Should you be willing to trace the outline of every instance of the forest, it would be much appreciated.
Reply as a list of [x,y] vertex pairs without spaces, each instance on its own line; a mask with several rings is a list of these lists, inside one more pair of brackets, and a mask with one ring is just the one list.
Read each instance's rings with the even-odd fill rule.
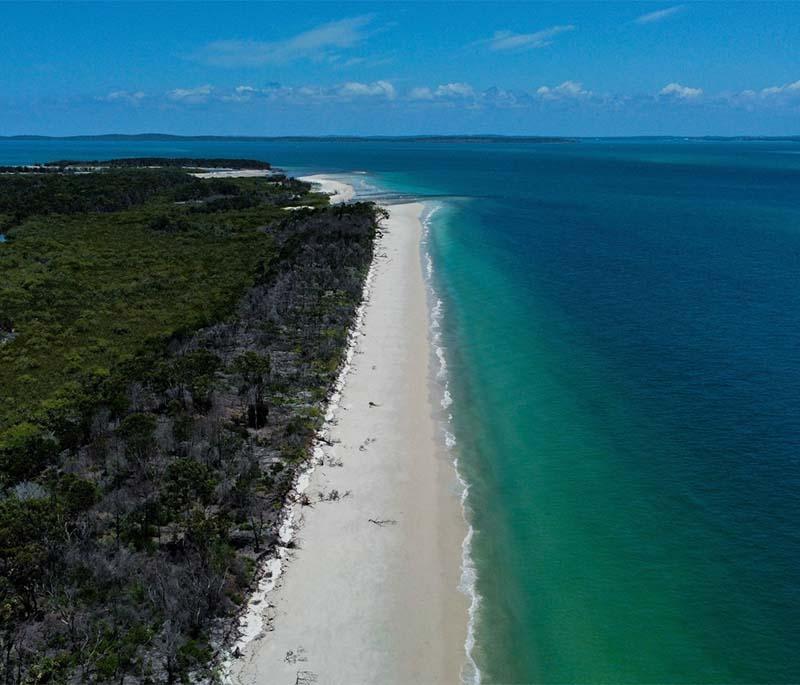
[[150,683],[215,682],[217,655],[255,579],[260,558],[276,546],[278,521],[298,471],[307,457],[340,363],[379,229],[381,210],[368,202],[333,206],[307,184],[277,173],[255,178],[198,179],[186,167],[268,168],[266,164],[241,160],[147,160],[105,165],[93,173],[8,173],[0,175],[0,289],[0,682],[9,685],[28,683]]

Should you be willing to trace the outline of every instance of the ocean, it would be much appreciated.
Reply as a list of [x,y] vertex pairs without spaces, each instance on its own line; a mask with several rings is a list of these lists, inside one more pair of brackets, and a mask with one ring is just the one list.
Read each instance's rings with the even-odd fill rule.
[[598,140],[561,144],[509,142],[159,141],[154,142],[0,141],[0,164],[142,155],[257,157],[295,173],[341,173],[365,198],[420,198],[428,203],[426,240],[420,258],[430,257],[432,304],[442,301],[434,334],[446,365],[448,398],[441,408],[468,491],[467,514],[473,530],[469,551],[477,576],[472,678],[485,683],[787,683],[800,681],[800,383],[800,146],[790,141]]

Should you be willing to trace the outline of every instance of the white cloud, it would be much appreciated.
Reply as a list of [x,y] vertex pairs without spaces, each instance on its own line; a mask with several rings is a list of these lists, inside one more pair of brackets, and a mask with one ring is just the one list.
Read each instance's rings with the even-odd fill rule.
[[199,104],[207,102],[214,90],[213,86],[207,84],[194,88],[179,88],[172,90],[167,93],[167,98],[172,101],[188,104]]
[[634,21],[638,24],[649,24],[659,22],[684,10],[684,5],[678,5],[644,14],[638,17]]
[[390,82],[384,80],[380,80],[371,83],[349,82],[342,84],[338,89],[338,94],[346,97],[351,96],[359,97],[364,96],[373,97],[377,96],[392,100],[396,97],[396,91],[394,87]]
[[366,27],[372,21],[370,16],[361,16],[327,23],[283,40],[273,41],[231,40],[222,40],[209,43],[192,56],[195,60],[215,66],[228,67],[254,67],[269,64],[285,63],[305,59],[315,60],[330,59],[339,50],[350,48],[366,39]]
[[401,91],[388,79],[372,81],[348,81],[323,85],[311,83],[287,86],[276,83],[241,83],[235,86],[214,86],[210,84],[170,90],[157,96],[136,90],[118,90],[92,98],[96,102],[117,103],[134,107],[161,106],[167,103],[190,106],[219,105],[261,107],[273,102],[288,106],[332,106],[338,103],[360,103],[375,108],[391,103],[416,103],[417,107],[429,106],[475,108],[491,107],[502,108],[534,108],[576,106],[615,109],[651,106],[656,103],[691,103],[704,106],[773,110],[800,111],[800,80],[755,89],[707,93],[703,89],[676,82],[668,83],[654,95],[642,93],[612,93],[592,91],[576,80],[566,80],[557,85],[543,85],[531,90],[506,90],[496,86],[478,90],[471,83],[454,81],[432,86],[420,86]]
[[220,96],[220,101],[231,102],[247,102],[251,100],[260,93],[260,90],[251,86],[245,85],[240,85],[233,89],[233,93],[224,94]]
[[436,97],[451,98],[470,97],[474,95],[474,90],[469,84],[461,82],[455,82],[438,86],[434,94]]
[[410,100],[421,101],[444,100],[472,99],[476,97],[475,91],[470,84],[462,82],[451,82],[453,83],[442,84],[433,89],[429,87],[417,87],[408,92],[407,97]]
[[555,87],[541,86],[536,91],[536,95],[543,100],[555,100],[576,99],[585,98],[591,96],[592,92],[583,88],[582,84],[579,82],[568,80]]
[[480,97],[481,101],[485,103],[500,107],[516,107],[524,104],[530,100],[530,96],[525,93],[517,93],[494,86],[481,92]]
[[[248,85],[240,85],[229,91],[214,93],[215,99],[221,102],[244,103],[260,101],[277,101],[295,104],[308,104],[328,102],[350,102],[357,99],[393,100],[398,96],[393,84],[385,79],[367,83],[351,81],[331,86],[308,85],[293,86],[283,86],[278,83],[270,83],[261,88]],[[179,94],[189,97],[188,92],[182,90]],[[177,99],[173,92],[168,95],[173,100]],[[211,95],[210,91],[205,94],[206,98]]]
[[760,106],[772,107],[793,106],[800,104],[800,80],[779,85],[766,87],[759,90],[749,89],[739,92],[722,94],[721,99],[735,106],[742,106],[750,110]]
[[488,44],[492,51],[520,51],[545,47],[552,44],[554,37],[563,33],[573,31],[577,28],[573,25],[558,25],[532,33],[523,34],[506,31],[496,31],[492,38],[480,41],[476,44]]
[[429,101],[434,99],[434,95],[432,90],[428,87],[415,87],[409,92],[408,97],[411,100],[425,100]]
[[787,94],[795,94],[800,95],[800,80],[794,82],[785,84],[780,86],[773,86],[765,88],[760,91],[760,94],[765,97]]
[[694,99],[703,95],[703,90],[700,88],[694,88],[673,82],[667,85],[659,91],[659,95],[681,99]]
[[134,105],[140,104],[147,96],[143,91],[138,91],[132,92],[124,90],[119,90],[108,93],[107,95],[96,98],[97,100],[112,103],[122,103]]

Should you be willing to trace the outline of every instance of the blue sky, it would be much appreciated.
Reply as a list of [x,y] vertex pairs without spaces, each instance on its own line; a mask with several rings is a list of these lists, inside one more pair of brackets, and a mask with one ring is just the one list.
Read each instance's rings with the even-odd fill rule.
[[800,3],[692,2],[411,3],[356,2],[211,4],[179,3],[0,3],[0,18],[5,28],[0,47],[0,135],[29,133],[57,135],[153,131],[186,134],[243,134],[247,135],[488,133],[562,135],[717,134],[800,135]]

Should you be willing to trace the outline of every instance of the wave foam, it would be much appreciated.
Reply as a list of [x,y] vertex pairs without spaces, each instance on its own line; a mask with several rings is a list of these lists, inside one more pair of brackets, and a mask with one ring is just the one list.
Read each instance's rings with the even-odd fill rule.
[[[474,529],[469,521],[468,502],[469,486],[460,473],[457,456],[453,455],[452,463],[461,491],[461,500],[462,513],[468,529],[462,544],[461,575],[458,588],[469,600],[467,634],[464,647],[466,660],[461,672],[461,681],[466,685],[479,685],[481,681],[481,673],[473,656],[476,642],[476,626],[481,599],[477,589],[477,571],[471,554]],[[433,262],[427,247],[429,240],[431,218],[441,208],[439,204],[431,206],[422,219],[423,227],[422,245],[424,249],[426,283],[431,304],[430,316],[431,341],[439,366],[435,376],[441,390],[441,407],[446,410],[454,403],[450,391],[445,347],[441,343],[442,335],[440,322],[443,316],[444,303],[437,295],[433,280]],[[448,450],[454,451],[457,443],[453,430],[453,415],[448,413],[442,428],[444,442]]]
[[443,409],[447,409],[453,402],[452,398],[448,389],[443,390],[443,396],[441,401],[441,405]]

